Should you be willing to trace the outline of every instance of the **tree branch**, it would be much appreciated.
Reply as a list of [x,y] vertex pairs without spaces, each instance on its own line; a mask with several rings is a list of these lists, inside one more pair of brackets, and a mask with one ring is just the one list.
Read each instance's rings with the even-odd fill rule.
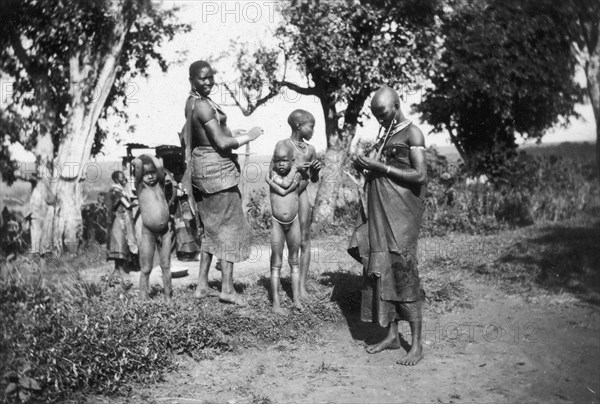
[[318,87],[302,87],[290,82],[284,80],[280,82],[277,83],[281,86],[284,86],[302,95],[318,95],[317,88]]

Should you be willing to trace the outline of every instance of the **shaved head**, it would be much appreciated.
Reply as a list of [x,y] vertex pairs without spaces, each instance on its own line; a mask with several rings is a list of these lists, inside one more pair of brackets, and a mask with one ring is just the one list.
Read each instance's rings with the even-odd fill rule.
[[288,119],[288,123],[294,130],[297,123],[304,124],[305,122],[314,121],[315,119],[313,115],[309,112],[301,109],[296,109],[298,110],[294,110],[289,116]]
[[371,109],[386,107],[390,107],[394,108],[396,105],[400,106],[400,100],[398,95],[395,90],[390,87],[386,86],[381,86],[375,93],[372,99],[371,104]]
[[275,148],[274,155],[281,156],[286,156],[292,158],[294,152],[292,147],[290,143],[286,141],[281,141],[277,143]]

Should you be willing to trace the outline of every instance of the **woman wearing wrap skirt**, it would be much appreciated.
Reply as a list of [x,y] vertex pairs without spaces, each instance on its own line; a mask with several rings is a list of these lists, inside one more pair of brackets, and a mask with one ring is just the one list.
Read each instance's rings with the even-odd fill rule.
[[424,206],[423,201],[426,170],[424,139],[420,130],[404,117],[400,109],[399,99],[395,91],[388,87],[382,87],[374,96],[371,106],[372,111],[386,133],[379,137],[375,146],[373,158],[357,157],[355,164],[358,169],[365,170],[366,183],[361,206],[348,250],[353,257],[363,264],[364,282],[361,303],[361,320],[377,322],[381,327],[388,327],[388,336],[380,343],[367,347],[367,352],[376,353],[388,349],[399,349],[398,320],[409,321],[412,335],[412,346],[407,355],[397,363],[405,365],[415,365],[422,357],[421,330],[422,326],[421,309],[421,291],[417,267],[417,242]]
[[[262,128],[254,128],[249,131],[231,131],[227,125],[227,117],[223,111],[209,96],[214,85],[214,75],[211,66],[202,60],[191,64],[189,71],[191,91],[186,104],[186,124],[182,133],[182,143],[185,149],[187,167],[182,183],[189,197],[196,202],[197,213],[202,225],[200,268],[198,285],[195,296],[199,299],[210,296],[217,296],[223,301],[243,305],[244,301],[235,291],[233,284],[233,263],[243,261],[249,257],[250,228],[244,215],[238,186],[240,178],[240,168],[233,150],[254,140],[263,133]],[[208,287],[208,272],[214,255],[221,261],[222,279],[222,287],[220,293]]]

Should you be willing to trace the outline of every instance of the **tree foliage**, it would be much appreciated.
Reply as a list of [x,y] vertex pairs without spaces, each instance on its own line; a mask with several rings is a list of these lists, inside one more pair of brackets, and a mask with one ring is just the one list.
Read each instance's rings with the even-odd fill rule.
[[[27,150],[41,152],[37,146],[42,137],[49,136],[50,159],[56,156],[60,145],[65,136],[67,119],[72,109],[74,97],[82,96],[85,104],[92,105],[99,100],[102,91],[110,91],[96,127],[92,153],[98,153],[107,134],[107,129],[103,122],[110,116],[126,117],[128,83],[138,75],[146,76],[151,62],[156,61],[164,72],[169,65],[157,50],[164,39],[171,40],[176,33],[190,27],[174,22],[173,10],[159,10],[148,0],[102,0],[98,1],[76,0],[23,1],[9,0],[0,4],[0,15],[3,22],[0,26],[0,74],[7,86],[7,104],[0,117],[3,141],[8,143],[21,142]],[[107,89],[99,87],[98,76],[102,62],[112,52],[111,45],[115,39],[115,31],[121,24],[126,31],[125,40],[118,61],[115,84]],[[6,148],[2,148],[3,169],[10,169]],[[74,72],[77,68],[86,73],[82,81],[74,81]],[[5,172],[5,178],[10,178],[11,172]]]
[[[347,203],[339,194],[342,171],[357,125],[361,124],[364,104],[372,92],[384,84],[395,87],[401,92],[407,88],[414,88],[427,73],[437,46],[435,35],[436,15],[441,6],[441,0],[360,0],[351,1],[288,0],[280,3],[283,21],[274,33],[281,42],[282,55],[277,56],[263,47],[248,57],[242,49],[238,64],[242,88],[252,89],[257,94],[256,88],[266,86],[269,90],[265,97],[246,101],[248,108],[239,104],[245,112],[252,111],[284,88],[306,95],[316,96],[320,101],[324,116],[327,146],[322,177],[313,215],[315,222],[334,221],[335,206]],[[295,65],[304,75],[306,83],[291,82],[286,76],[288,62]],[[284,66],[276,71],[273,67],[276,60],[283,61]]]
[[431,77],[432,87],[426,92],[424,101],[417,107],[425,120],[434,126],[435,131],[448,130],[452,141],[472,170],[494,174],[505,159],[514,153],[516,148],[515,137],[518,133],[527,138],[540,140],[547,129],[559,123],[568,123],[569,117],[576,116],[574,104],[582,99],[582,89],[574,80],[574,72],[578,62],[572,47],[573,41],[569,34],[574,17],[562,3],[549,0],[487,0],[483,1],[457,1],[451,3],[452,10],[444,15],[439,35],[444,39],[442,55],[435,67],[435,74]]
[[440,4],[436,0],[418,1],[414,0],[394,1],[334,1],[328,2],[305,0],[291,2],[282,10],[285,22],[276,32],[286,45],[288,57],[297,64],[307,77],[307,87],[288,86],[302,94],[316,95],[321,101],[325,117],[328,146],[347,146],[354,135],[364,103],[370,94],[382,84],[398,87],[417,84],[430,64],[431,57],[435,49],[435,13]]

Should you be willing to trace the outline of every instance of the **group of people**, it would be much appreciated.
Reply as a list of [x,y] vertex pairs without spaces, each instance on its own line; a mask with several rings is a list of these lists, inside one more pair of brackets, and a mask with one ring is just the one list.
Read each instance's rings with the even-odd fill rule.
[[[417,239],[424,207],[423,202],[426,173],[424,138],[420,130],[404,117],[400,108],[400,100],[395,90],[384,86],[374,94],[371,105],[372,113],[382,127],[372,151],[354,158],[354,165],[364,179],[360,208],[348,252],[363,265],[364,282],[361,306],[361,318],[388,328],[388,335],[383,341],[367,347],[367,352],[376,353],[388,349],[400,349],[398,321],[408,321],[411,327],[412,341],[411,350],[397,363],[414,366],[422,358],[421,327],[421,290],[417,267]],[[240,168],[234,150],[256,139],[264,133],[259,126],[248,130],[229,130],[226,113],[209,97],[215,83],[213,70],[207,62],[198,61],[191,64],[189,69],[190,93],[185,106],[186,123],[179,138],[185,151],[186,169],[181,184],[201,228],[199,277],[195,296],[198,300],[217,296],[222,302],[245,305],[244,298],[235,291],[233,281],[233,265],[250,257],[250,228],[243,212],[242,197],[239,190]],[[270,275],[272,308],[275,313],[283,314],[279,293],[284,245],[288,247],[288,258],[291,274],[294,309],[301,310],[308,295],[306,283],[310,260],[310,237],[311,209],[306,189],[309,182],[317,182],[322,165],[313,146],[307,143],[313,135],[316,120],[311,113],[298,109],[289,114],[290,136],[276,144],[266,181],[269,187],[272,217]],[[141,239],[138,244],[141,271],[140,284],[140,297],[148,297],[148,281],[155,249],[159,250],[166,299],[172,296],[170,269],[170,239],[168,208],[164,192],[164,171],[161,160],[143,154],[134,161],[137,194],[141,213]],[[122,190],[126,180],[122,174],[116,174],[112,207],[115,217],[108,255],[117,262],[124,259],[111,251],[136,249],[129,234],[135,234],[129,212],[131,202]],[[221,290],[209,288],[208,276],[213,257],[217,258],[222,274]]]

